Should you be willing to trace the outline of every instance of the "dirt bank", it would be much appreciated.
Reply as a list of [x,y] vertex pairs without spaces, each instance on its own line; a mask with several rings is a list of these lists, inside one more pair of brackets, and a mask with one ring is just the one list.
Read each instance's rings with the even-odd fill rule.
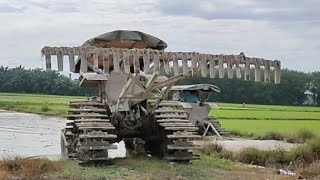
[[283,141],[269,140],[253,140],[241,138],[231,138],[229,139],[220,140],[212,139],[207,139],[204,141],[200,141],[194,142],[198,145],[202,146],[206,143],[215,143],[220,145],[225,148],[225,149],[233,152],[241,150],[249,147],[256,148],[260,150],[275,150],[280,148],[286,150],[290,150],[296,147],[300,144],[296,144],[288,143]]

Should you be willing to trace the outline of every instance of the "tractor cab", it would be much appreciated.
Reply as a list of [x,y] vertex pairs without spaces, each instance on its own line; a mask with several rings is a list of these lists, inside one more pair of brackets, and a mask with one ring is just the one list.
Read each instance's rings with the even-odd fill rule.
[[209,128],[213,134],[215,134],[221,137],[220,134],[226,133],[217,120],[212,117],[208,116],[210,110],[218,108],[216,104],[211,102],[208,102],[209,98],[212,93],[220,93],[221,91],[219,87],[211,84],[196,84],[192,85],[180,85],[172,87],[168,94],[168,100],[179,101],[186,111],[189,119],[191,123],[192,123],[199,128],[199,134],[203,135],[207,135]]
[[169,100],[178,101],[185,103],[197,103],[200,105],[201,105],[209,99],[211,93],[216,92],[220,93],[221,92],[220,88],[214,85],[208,84],[196,84],[192,85],[183,85],[173,86],[170,91],[168,95],[168,98]]

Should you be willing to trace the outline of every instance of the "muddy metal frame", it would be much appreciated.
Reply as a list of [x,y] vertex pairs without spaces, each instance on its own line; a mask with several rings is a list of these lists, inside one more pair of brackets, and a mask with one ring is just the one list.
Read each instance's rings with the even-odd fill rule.
[[[165,75],[173,75],[177,76],[182,73],[185,76],[198,76],[214,78],[224,78],[226,70],[226,76],[230,79],[235,77],[240,79],[241,78],[245,80],[253,80],[257,82],[263,81],[269,83],[272,77],[275,84],[280,84],[280,76],[281,62],[278,60],[268,60],[261,58],[256,58],[246,57],[243,52],[238,55],[222,55],[206,54],[195,52],[167,52],[159,50],[145,49],[128,49],[106,48],[99,48],[91,46],[83,47],[49,47],[47,46],[42,49],[42,54],[45,58],[47,69],[51,69],[51,56],[57,56],[58,70],[63,72],[63,61],[65,56],[69,56],[70,71],[75,72],[84,73],[91,69],[93,71],[101,69],[104,74],[109,74],[111,70],[118,72],[123,72],[124,74],[139,73],[142,71],[146,74]],[[250,69],[254,69],[254,78],[250,77]],[[78,63],[80,63],[80,68],[76,68]],[[82,61],[82,59],[86,59],[88,61]]]

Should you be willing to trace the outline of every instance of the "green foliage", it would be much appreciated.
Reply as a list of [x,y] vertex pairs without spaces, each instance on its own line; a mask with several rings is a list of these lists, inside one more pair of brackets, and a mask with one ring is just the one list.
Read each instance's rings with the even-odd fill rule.
[[283,132],[273,131],[267,132],[263,135],[261,136],[259,136],[255,139],[264,140],[273,140],[286,141],[290,143],[304,143],[309,140],[312,139],[316,138],[317,136],[315,133],[308,129],[304,128],[303,129],[299,129],[298,131],[287,134],[281,133]]
[[244,131],[237,130],[233,129],[233,130],[228,131],[231,132],[229,133],[235,136],[242,137],[253,137],[254,135],[255,134],[251,132],[251,133]]
[[289,163],[293,161],[289,155],[288,152],[280,148],[275,150],[269,151],[265,150],[261,150],[254,148],[246,148],[237,153],[233,156],[235,161],[236,160],[244,163],[251,164],[265,166],[267,165],[272,166],[282,165],[286,165],[291,164]]
[[[180,81],[179,84],[192,84],[199,83],[214,84],[220,87],[222,93],[212,93],[210,96],[209,101],[226,102],[232,103],[236,103],[267,104],[292,105],[300,105],[306,100],[308,95],[304,92],[311,91],[311,87],[315,87],[314,91],[319,93],[318,99],[320,100],[320,73],[307,73],[285,69],[282,69],[281,82],[280,84],[266,83],[261,82],[259,83],[254,82],[253,80],[249,81],[240,80],[235,78],[233,79],[226,79],[228,78],[218,79],[219,78],[214,79],[198,77],[189,78]],[[318,84],[318,86],[310,86],[310,84]]]
[[41,106],[41,111],[43,112],[47,112],[51,109],[49,108],[47,103],[45,103],[45,104]]
[[268,151],[259,150],[255,148],[247,148],[242,150],[237,154],[236,159],[237,160],[244,163],[258,165],[265,166],[268,158]]
[[263,140],[276,140],[281,141],[285,140],[285,136],[281,133],[279,132],[272,131],[268,132],[262,136],[260,136],[256,139]]
[[208,144],[204,144],[202,150],[201,149],[202,154],[206,155],[213,156],[226,159],[232,159],[232,154],[233,156],[232,152],[225,149],[220,145],[219,145],[215,143],[206,143]]
[[201,151],[202,151],[203,154],[209,155],[215,153],[220,153],[223,149],[223,147],[215,143],[209,143],[205,145],[204,145]]
[[299,130],[294,135],[292,135],[298,139],[296,141],[292,141],[294,142],[303,143],[309,140],[316,138],[316,134],[308,129],[304,128]]
[[0,92],[8,92],[31,93],[44,94],[67,95],[84,95],[84,91],[79,87],[79,80],[73,80],[63,75],[56,71],[47,71],[38,68],[34,69],[26,69],[22,66],[11,68],[0,66]]
[[320,138],[315,138],[317,139],[313,139],[306,143],[306,144],[299,146],[291,151],[290,150],[290,154],[289,154],[291,158],[297,161],[301,161],[303,163],[311,163],[315,161],[320,160]]

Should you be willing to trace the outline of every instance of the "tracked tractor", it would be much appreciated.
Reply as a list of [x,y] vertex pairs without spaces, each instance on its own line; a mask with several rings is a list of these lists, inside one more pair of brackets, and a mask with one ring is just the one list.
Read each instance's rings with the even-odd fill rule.
[[[202,137],[198,134],[201,122],[206,120],[209,107],[201,102],[189,102],[185,100],[169,98],[169,93],[178,80],[194,76],[214,78],[222,78],[226,76],[230,79],[234,77],[250,80],[270,82],[274,79],[274,83],[280,83],[280,61],[246,57],[243,52],[238,55],[208,54],[193,52],[170,52],[163,50],[168,46],[165,42],[153,36],[137,31],[118,30],[100,35],[86,41],[83,45],[75,47],[44,47],[41,51],[45,59],[47,69],[51,70],[52,57],[56,57],[58,70],[63,71],[64,60],[69,60],[70,72],[79,73],[81,79],[80,86],[87,87],[93,87],[98,90],[97,97],[86,101],[70,102],[66,126],[61,132],[61,142],[62,154],[67,157],[75,159],[80,162],[91,162],[108,160],[108,150],[117,148],[113,143],[134,138],[140,138],[145,142],[144,147],[146,152],[157,157],[172,161],[188,162],[199,157],[194,155],[193,150],[201,148],[193,145],[192,141]],[[251,75],[251,69],[254,69],[254,79]],[[204,89],[213,87],[208,84]],[[191,103],[200,104],[196,106]]]
[[221,91],[219,87],[211,84],[194,84],[190,85],[183,85],[173,86],[169,92],[166,100],[174,101],[178,101],[183,106],[186,111],[188,119],[191,123],[198,127],[198,134],[202,136],[202,137],[207,136],[216,136],[220,139],[229,135],[229,133],[223,128],[218,120],[214,117],[209,115],[210,110],[218,109],[218,105],[212,102],[208,102],[209,96],[213,93],[220,93]]

